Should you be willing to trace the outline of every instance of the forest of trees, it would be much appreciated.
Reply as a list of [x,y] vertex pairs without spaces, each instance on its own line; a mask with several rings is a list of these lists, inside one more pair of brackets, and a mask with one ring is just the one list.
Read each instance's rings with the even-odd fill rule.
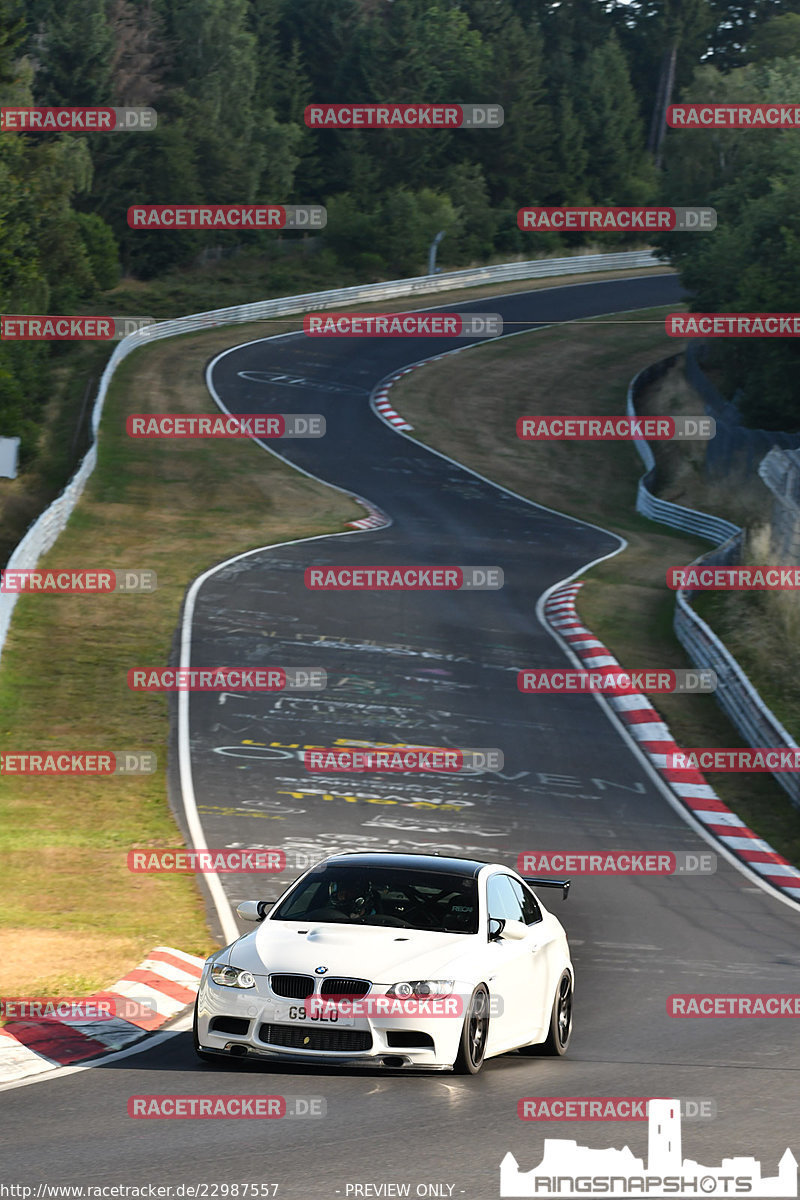
[[[663,239],[702,310],[800,311],[800,220],[792,203],[800,171],[800,132],[668,132],[661,146],[665,81],[671,81],[672,99],[796,99],[800,93],[800,0],[631,0],[114,0],[0,0],[0,105],[150,105],[158,111],[158,129],[147,134],[0,134],[0,311],[15,313],[69,312],[94,301],[126,275],[146,280],[197,262],[210,247],[256,253],[274,233],[132,231],[126,224],[127,207],[138,202],[322,202],[329,209],[324,248],[365,280],[422,274],[432,235],[445,229],[439,262],[446,268],[579,246],[583,236],[520,233],[515,214],[523,204],[714,204],[720,216],[716,233]],[[483,101],[503,104],[506,123],[496,132],[309,131],[302,114],[310,101]],[[718,350],[720,367],[744,389],[743,410],[751,422],[781,429],[800,425],[791,397],[795,347],[777,342],[727,343]],[[0,346],[0,434],[24,433],[46,395],[50,347],[5,343]],[[603,247],[625,246],[618,234],[599,239]]]

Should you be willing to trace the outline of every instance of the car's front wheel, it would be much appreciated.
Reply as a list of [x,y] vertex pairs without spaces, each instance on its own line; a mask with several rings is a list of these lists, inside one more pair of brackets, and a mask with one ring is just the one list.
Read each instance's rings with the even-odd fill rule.
[[547,1038],[544,1042],[519,1048],[521,1054],[536,1056],[561,1056],[565,1054],[571,1038],[573,1022],[573,987],[572,976],[568,970],[564,970],[560,978],[554,999]]
[[489,995],[485,985],[479,985],[472,994],[463,1025],[457,1058],[454,1064],[454,1071],[458,1074],[477,1074],[483,1065],[489,1028]]

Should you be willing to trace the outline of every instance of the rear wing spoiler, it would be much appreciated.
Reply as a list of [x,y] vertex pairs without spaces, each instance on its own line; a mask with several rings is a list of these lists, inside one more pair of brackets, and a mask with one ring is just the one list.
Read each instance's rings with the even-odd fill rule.
[[553,879],[534,878],[522,876],[526,883],[535,887],[541,887],[562,888],[562,900],[567,901],[571,883],[571,879],[563,879],[559,880]]

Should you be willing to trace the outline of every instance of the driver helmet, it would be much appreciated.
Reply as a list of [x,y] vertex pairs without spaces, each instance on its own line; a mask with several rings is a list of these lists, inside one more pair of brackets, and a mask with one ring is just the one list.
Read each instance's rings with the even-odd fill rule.
[[352,909],[358,900],[366,900],[370,887],[369,882],[365,878],[347,877],[340,879],[333,879],[329,885],[329,896],[331,904],[335,907]]

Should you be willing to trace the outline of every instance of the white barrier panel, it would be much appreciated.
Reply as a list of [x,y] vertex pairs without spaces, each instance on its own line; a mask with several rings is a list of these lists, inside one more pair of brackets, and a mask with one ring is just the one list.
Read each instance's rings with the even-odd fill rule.
[[6,438],[0,436],[0,477],[15,479],[17,475],[18,451],[21,439],[17,437]]

